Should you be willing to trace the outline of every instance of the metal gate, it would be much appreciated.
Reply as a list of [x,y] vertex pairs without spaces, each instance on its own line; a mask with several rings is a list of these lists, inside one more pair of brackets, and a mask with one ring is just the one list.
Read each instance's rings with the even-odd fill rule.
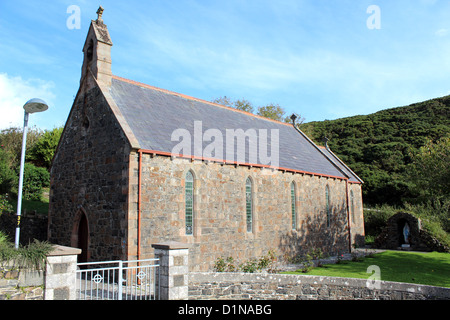
[[77,263],[77,300],[157,300],[160,296],[159,287],[160,274],[159,259],[148,259],[146,260],[122,261],[112,261],[81,263]]

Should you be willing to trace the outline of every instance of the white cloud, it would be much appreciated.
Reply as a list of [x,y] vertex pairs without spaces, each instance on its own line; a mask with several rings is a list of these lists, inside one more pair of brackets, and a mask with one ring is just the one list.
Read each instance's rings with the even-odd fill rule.
[[447,35],[449,31],[448,29],[443,28],[438,30],[435,33],[436,36],[443,37]]
[[39,98],[45,100],[48,104],[56,98],[53,92],[54,84],[53,82],[46,81],[39,79],[31,79],[25,80],[18,76],[16,77],[12,77],[5,73],[0,73],[0,130],[14,126],[22,126],[24,115],[23,105],[31,98]]

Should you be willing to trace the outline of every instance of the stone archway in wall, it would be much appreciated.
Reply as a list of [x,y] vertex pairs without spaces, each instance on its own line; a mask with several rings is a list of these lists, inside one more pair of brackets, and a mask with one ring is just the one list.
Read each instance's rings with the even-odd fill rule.
[[72,230],[71,241],[71,246],[82,250],[81,254],[78,255],[78,262],[80,263],[89,261],[90,254],[89,253],[89,243],[90,239],[89,234],[89,224],[87,215],[85,211],[81,208],[75,216],[74,222]]
[[[388,219],[386,226],[379,236],[375,240],[374,244],[376,248],[389,249],[394,249],[422,251],[429,251],[450,252],[450,248],[443,243],[442,243],[427,231],[422,228],[420,219],[408,213],[400,212]],[[405,225],[408,225],[408,229],[405,233]]]
[[389,249],[418,250],[426,250],[426,246],[423,244],[421,232],[422,231],[420,219],[408,213],[400,212],[388,219],[387,224],[383,232],[376,240],[377,247]]
[[420,238],[421,224],[419,219],[408,213],[400,212],[393,216],[388,220],[388,228],[390,228],[390,238],[391,248],[407,248],[416,249],[420,243]]

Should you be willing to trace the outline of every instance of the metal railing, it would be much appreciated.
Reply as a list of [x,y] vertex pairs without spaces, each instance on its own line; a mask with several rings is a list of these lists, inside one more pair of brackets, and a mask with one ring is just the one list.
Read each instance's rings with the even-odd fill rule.
[[148,259],[146,260],[120,261],[111,261],[80,263],[77,264],[77,300],[155,300],[160,297],[159,286],[160,275],[159,270],[159,259]]

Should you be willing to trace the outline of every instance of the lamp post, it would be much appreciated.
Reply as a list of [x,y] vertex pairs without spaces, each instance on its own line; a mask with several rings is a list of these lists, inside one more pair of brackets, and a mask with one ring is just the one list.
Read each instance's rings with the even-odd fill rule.
[[28,125],[28,120],[29,114],[34,113],[46,111],[48,109],[48,105],[43,100],[35,98],[27,101],[23,107],[25,111],[24,114],[24,120],[23,139],[22,144],[21,159],[19,181],[18,199],[17,208],[17,223],[15,237],[15,248],[17,249],[19,248],[20,228],[21,213],[22,199],[23,179],[25,156],[26,144],[26,140]]

